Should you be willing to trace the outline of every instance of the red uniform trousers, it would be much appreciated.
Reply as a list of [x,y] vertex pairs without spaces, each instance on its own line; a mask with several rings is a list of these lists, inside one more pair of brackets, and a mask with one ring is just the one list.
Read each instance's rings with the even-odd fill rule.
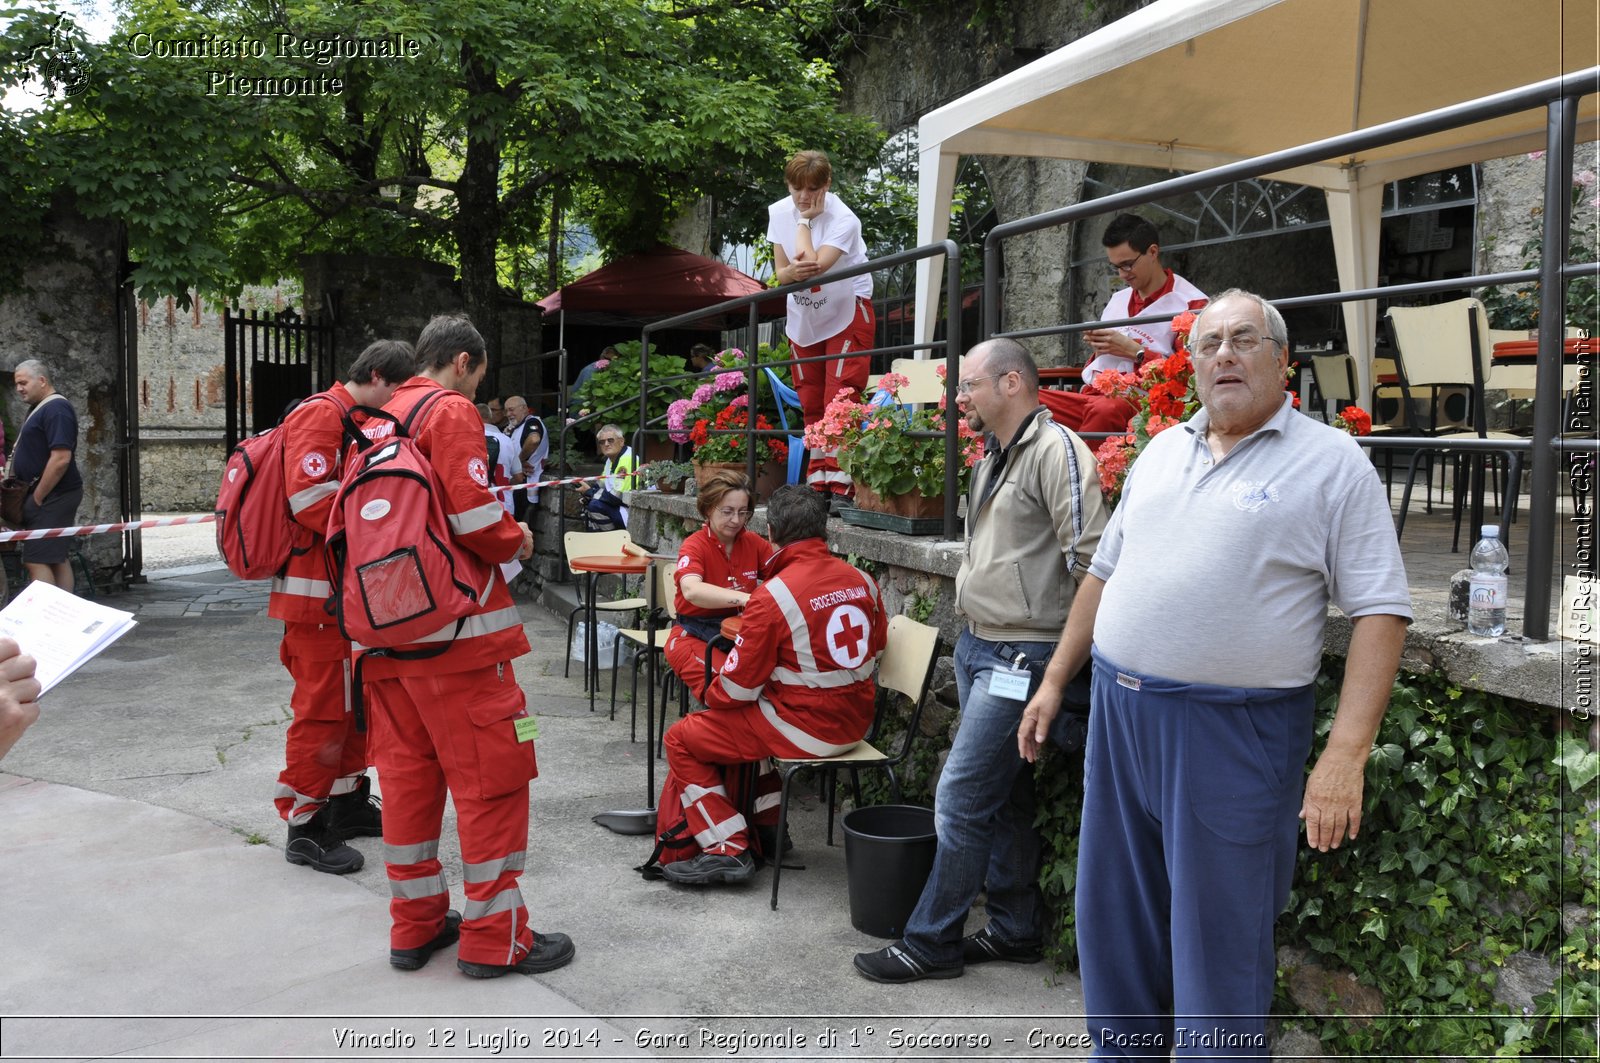
[[668,640],[664,649],[664,657],[668,666],[685,686],[696,701],[704,702],[706,679],[705,659],[708,650],[712,658],[711,675],[715,675],[721,668],[726,657],[726,653],[691,634],[676,624],[670,629]]
[[[859,399],[870,372],[870,355],[838,358],[806,364],[795,364],[792,368],[795,389],[799,396],[805,423],[811,425],[821,420],[827,406],[841,389],[849,389],[854,399]],[[845,355],[853,351],[870,351],[875,345],[875,320],[873,304],[869,298],[857,297],[855,314],[846,329],[821,342],[805,346],[791,343],[792,354],[796,359],[828,355]],[[835,451],[812,451],[809,458],[806,482],[810,488],[848,494],[853,488],[852,480],[840,469]]]
[[1124,399],[1103,395],[1091,389],[1078,392],[1043,390],[1039,392],[1039,401],[1049,409],[1054,420],[1076,432],[1097,432],[1116,433],[1127,432],[1130,421],[1137,412],[1134,406]]
[[515,965],[535,944],[518,881],[525,862],[529,822],[528,782],[538,774],[533,741],[518,742],[512,717],[524,714],[525,698],[508,663],[443,674],[396,675],[368,681],[364,687],[372,725],[372,746],[386,797],[383,822],[386,865],[391,887],[391,948],[408,950],[426,944],[442,929],[450,895],[437,857],[447,788],[457,814],[466,899],[460,931],[459,958],[473,963]]
[[366,736],[354,727],[349,709],[350,647],[336,626],[285,622],[285,634],[280,646],[280,659],[295,681],[290,703],[293,715],[285,739],[285,767],[279,776],[274,802],[281,816],[293,826],[307,823],[330,797],[354,791],[368,764]]
[[667,731],[664,742],[668,771],[658,803],[657,836],[685,817],[695,846],[663,851],[662,863],[691,858],[699,852],[721,844],[740,852],[751,849],[744,810],[745,796],[733,770],[759,760],[752,808],[757,825],[777,826],[780,780],[768,757],[809,757],[781,736],[753,706],[747,709],[708,709],[681,719]]

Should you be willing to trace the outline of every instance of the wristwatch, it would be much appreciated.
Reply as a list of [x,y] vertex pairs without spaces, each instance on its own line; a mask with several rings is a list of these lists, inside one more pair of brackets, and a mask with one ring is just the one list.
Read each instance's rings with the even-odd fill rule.
[[808,229],[811,229],[812,219],[803,216],[798,219],[798,224]]

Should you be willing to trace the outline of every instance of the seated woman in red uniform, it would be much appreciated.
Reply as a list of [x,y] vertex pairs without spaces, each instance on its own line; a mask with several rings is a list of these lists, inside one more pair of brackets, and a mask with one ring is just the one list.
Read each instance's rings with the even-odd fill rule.
[[[683,541],[675,570],[677,620],[670,633],[664,652],[668,664],[697,700],[703,701],[708,643],[718,632],[723,619],[738,614],[756,587],[760,571],[774,550],[769,540],[746,529],[755,501],[750,481],[742,472],[720,471],[709,478],[697,496],[697,508],[707,524]],[[721,666],[722,652],[713,651],[713,673]]]

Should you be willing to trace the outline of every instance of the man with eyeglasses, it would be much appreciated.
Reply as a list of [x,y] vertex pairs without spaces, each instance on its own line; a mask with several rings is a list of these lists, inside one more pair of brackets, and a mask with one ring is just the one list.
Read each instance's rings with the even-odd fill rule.
[[[1159,234],[1154,225],[1136,214],[1119,215],[1108,225],[1101,239],[1110,267],[1127,286],[1114,293],[1101,314],[1101,320],[1111,321],[1162,313],[1176,314],[1202,308],[1208,300],[1203,291],[1161,264]],[[1083,382],[1087,386],[1100,371],[1129,372],[1149,357],[1166,357],[1174,350],[1174,335],[1170,322],[1143,322],[1087,331],[1084,337],[1096,355],[1083,369]]]
[[[869,980],[887,983],[959,977],[967,964],[990,962],[1037,963],[1042,957],[1042,900],[1039,888],[1040,840],[1035,827],[1033,775],[1018,753],[1014,736],[1028,697],[1041,679],[1108,516],[1093,455],[1084,441],[1058,423],[1039,402],[1037,366],[1019,342],[1003,337],[976,345],[961,362],[957,405],[969,428],[985,434],[983,460],[974,470],[967,508],[966,552],[956,578],[955,606],[969,624],[955,647],[954,669],[962,717],[934,795],[938,842],[933,868],[900,942],[854,957],[855,970]],[[963,938],[967,916],[979,892],[986,891],[987,925]]]
[[[1190,334],[1201,412],[1153,439],[1132,469],[1038,692],[1023,713],[1016,740],[1023,756],[1033,760],[1055,717],[1065,682],[1093,655],[1094,671],[1076,890],[1076,920],[1085,1004],[1098,1058],[1166,1056],[1171,1048],[1224,1046],[1230,1058],[1268,1056],[1265,1025],[1276,981],[1272,926],[1288,898],[1296,857],[1297,820],[1304,820],[1308,845],[1322,853],[1356,837],[1361,821],[1364,767],[1387,704],[1411,614],[1409,590],[1384,489],[1365,453],[1345,434],[1297,412],[1285,391],[1287,334],[1281,315],[1259,296],[1232,289],[1204,310]],[[1330,600],[1352,620],[1345,677],[1325,749],[1305,776],[1315,717],[1314,693]]]

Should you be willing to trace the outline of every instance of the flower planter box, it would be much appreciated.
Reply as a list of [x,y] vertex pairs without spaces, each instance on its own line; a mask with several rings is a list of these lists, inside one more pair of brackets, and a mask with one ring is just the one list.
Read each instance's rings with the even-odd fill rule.
[[[769,497],[773,491],[785,483],[787,471],[785,466],[775,461],[770,461],[758,466],[755,487],[757,495],[757,503]],[[697,490],[702,489],[710,476],[721,470],[729,470],[743,474],[746,470],[745,463],[710,463],[694,462],[694,472]]]
[[912,535],[941,534],[943,529],[944,496],[928,498],[916,492],[886,498],[878,495],[865,485],[856,484],[855,507],[840,510],[840,516],[849,524]]

